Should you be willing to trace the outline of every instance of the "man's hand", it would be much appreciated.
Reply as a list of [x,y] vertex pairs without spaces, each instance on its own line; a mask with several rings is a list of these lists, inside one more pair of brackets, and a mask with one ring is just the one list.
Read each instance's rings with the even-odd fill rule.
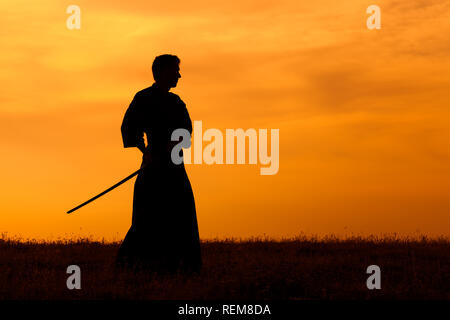
[[143,159],[142,166],[145,166],[151,163],[152,162],[152,158],[150,154],[150,152],[148,148],[145,148],[143,152]]
[[166,146],[166,151],[171,153],[173,148],[178,144],[181,142],[179,141],[170,141]]
[[[161,160],[158,155],[155,160],[151,154],[150,150],[147,145],[147,147],[144,147],[138,148],[142,151],[143,155],[143,159],[142,166],[140,167],[153,163],[159,162]],[[177,145],[181,141],[171,141],[167,143],[166,148],[166,152],[172,152],[173,147]]]

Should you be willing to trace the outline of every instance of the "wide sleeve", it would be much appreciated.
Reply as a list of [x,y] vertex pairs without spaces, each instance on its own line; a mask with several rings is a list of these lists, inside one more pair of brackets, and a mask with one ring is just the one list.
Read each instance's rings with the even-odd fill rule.
[[143,136],[144,134],[142,123],[142,117],[140,114],[140,99],[138,94],[136,94],[133,99],[125,113],[121,127],[122,138],[123,142],[124,148],[133,147],[145,147],[145,144]]

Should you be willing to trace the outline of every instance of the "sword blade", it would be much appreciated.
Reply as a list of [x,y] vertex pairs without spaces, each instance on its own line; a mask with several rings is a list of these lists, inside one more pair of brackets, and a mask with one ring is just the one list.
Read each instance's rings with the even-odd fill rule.
[[93,201],[112,190],[130,179],[141,172],[144,168],[145,167],[141,167],[141,168],[131,174],[114,185],[97,195],[79,205],[68,211],[67,210],[67,214],[69,214]]

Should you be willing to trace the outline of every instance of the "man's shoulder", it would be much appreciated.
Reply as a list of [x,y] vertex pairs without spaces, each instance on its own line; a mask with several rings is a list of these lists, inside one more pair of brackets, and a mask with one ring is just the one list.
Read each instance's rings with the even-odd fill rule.
[[[153,86],[152,86],[145,88],[139,91],[134,95],[138,96],[144,96],[150,94],[154,92],[154,90]],[[181,100],[179,96],[178,95],[174,93],[169,91],[168,93],[170,97],[179,99]]]
[[[151,98],[153,91],[154,93],[154,88],[151,86],[137,92],[135,95],[135,99],[147,99]],[[183,100],[178,95],[174,93],[169,91],[168,94],[168,98],[169,96],[171,100],[172,99],[177,102],[180,102],[184,104]]]
[[177,102],[175,103],[179,103],[185,106],[186,106],[185,102],[179,97],[180,96],[172,92],[169,92],[174,100]]
[[149,95],[152,91],[152,87],[148,87],[139,91],[135,94],[135,97],[143,97]]
[[180,97],[178,97],[180,96],[172,92],[169,92],[169,95],[174,99],[182,101]]

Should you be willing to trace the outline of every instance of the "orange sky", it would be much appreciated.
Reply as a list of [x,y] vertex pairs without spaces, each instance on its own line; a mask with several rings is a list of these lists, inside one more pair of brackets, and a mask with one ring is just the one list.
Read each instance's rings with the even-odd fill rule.
[[[241,0],[238,4],[231,1],[126,1],[4,1],[0,3],[0,78],[1,200],[0,231],[28,238],[48,239],[91,235],[95,238],[122,239],[130,225],[134,179],[71,215],[64,214],[67,210],[110,186],[138,168],[141,158],[138,149],[123,149],[120,127],[123,116],[135,92],[153,84],[150,67],[155,56],[164,53],[177,54],[181,59],[181,79],[174,90],[186,103],[192,120],[202,120],[204,128],[257,128],[280,129],[280,170],[275,176],[259,175],[260,165],[186,165],[194,192],[201,238],[263,236],[288,237],[303,233],[321,235],[382,234],[395,232],[401,235],[449,235],[450,225],[450,89],[450,0],[407,1],[283,1]],[[381,6],[382,30],[368,30],[366,9],[371,3]],[[70,3],[81,7],[81,30],[68,30],[66,8]]]

